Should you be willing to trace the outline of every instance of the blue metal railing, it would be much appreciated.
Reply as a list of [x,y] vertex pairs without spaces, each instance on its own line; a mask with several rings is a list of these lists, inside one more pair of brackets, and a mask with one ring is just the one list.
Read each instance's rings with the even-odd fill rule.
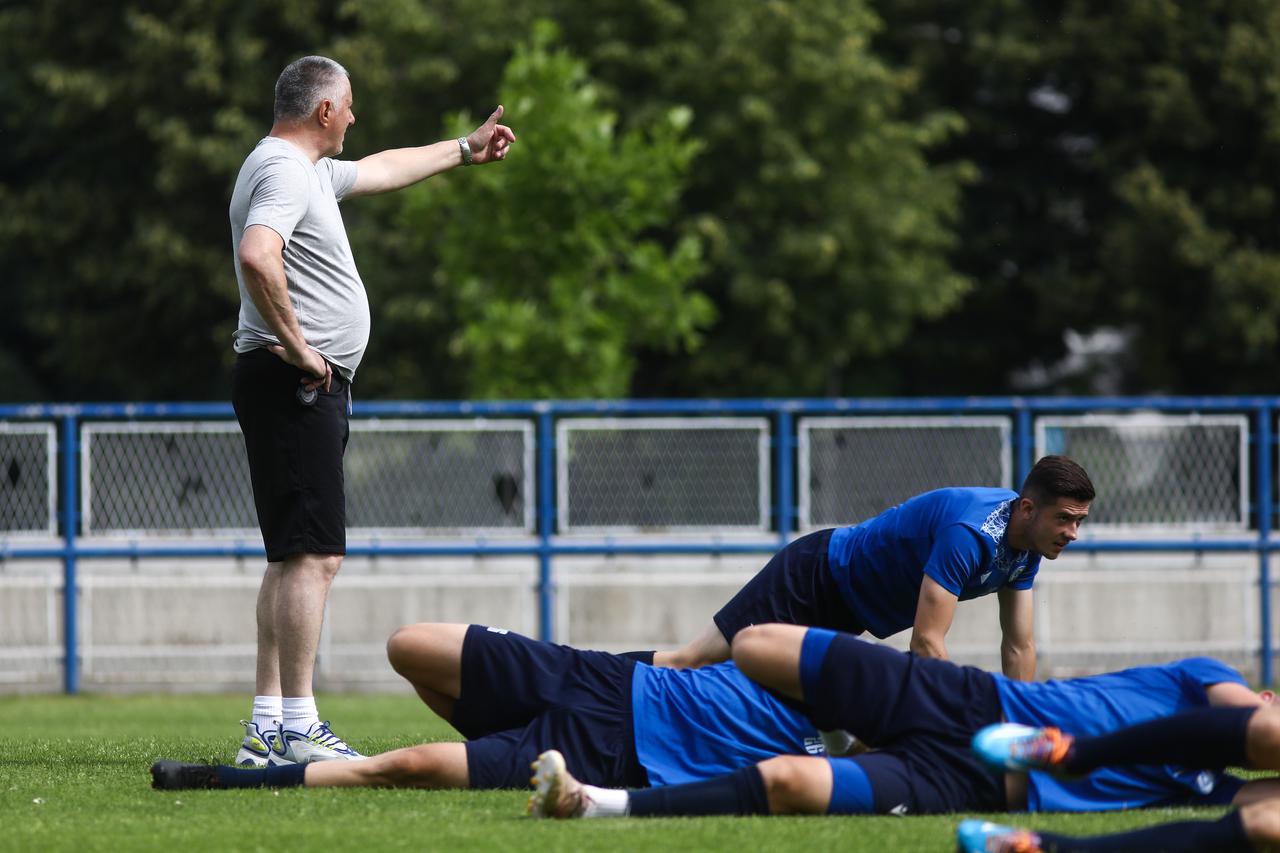
[[[741,553],[767,554],[788,541],[795,529],[795,420],[798,415],[849,414],[951,414],[1001,413],[1011,415],[1015,488],[1030,469],[1035,451],[1034,420],[1036,414],[1147,410],[1167,412],[1242,412],[1254,415],[1253,514],[1258,529],[1250,536],[1216,540],[1195,535],[1183,539],[1079,541],[1071,546],[1073,551],[1110,552],[1192,551],[1257,553],[1261,636],[1259,652],[1262,683],[1273,682],[1269,557],[1280,545],[1270,534],[1275,518],[1273,475],[1275,432],[1272,428],[1280,397],[1161,397],[1106,397],[806,399],[468,402],[365,402],[357,405],[357,417],[456,417],[499,416],[536,419],[537,537],[533,544],[352,544],[347,553],[354,556],[535,556],[538,561],[538,608],[541,637],[552,638],[555,590],[554,557],[562,555]],[[555,418],[590,414],[642,415],[647,414],[751,414],[772,417],[774,426],[773,460],[776,498],[772,509],[777,542],[764,543],[618,542],[608,538],[597,544],[556,538]],[[223,545],[83,545],[78,538],[80,424],[87,420],[228,419],[235,416],[229,403],[161,403],[157,404],[0,405],[0,420],[55,420],[61,424],[59,515],[63,534],[60,546],[20,545],[0,538],[0,559],[57,558],[64,564],[64,688],[69,694],[79,691],[77,574],[78,560],[115,557],[265,557],[261,542],[234,541]]]

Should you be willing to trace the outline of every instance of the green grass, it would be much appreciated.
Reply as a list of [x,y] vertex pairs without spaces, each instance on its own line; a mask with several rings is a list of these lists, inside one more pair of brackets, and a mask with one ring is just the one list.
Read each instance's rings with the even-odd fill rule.
[[[163,850],[190,853],[206,850],[356,850],[629,850],[783,850],[951,851],[958,816],[668,819],[536,822],[524,817],[524,791],[440,792],[338,789],[159,792],[149,789],[148,766],[157,758],[229,761],[242,734],[235,722],[249,710],[246,696],[0,697],[0,850],[31,851]],[[323,696],[319,705],[336,729],[366,753],[429,740],[455,739],[456,734],[410,697]],[[1014,816],[1023,825],[1076,834],[1112,832],[1166,820],[1216,817],[1222,810],[1176,809],[1097,815],[1046,815]]]

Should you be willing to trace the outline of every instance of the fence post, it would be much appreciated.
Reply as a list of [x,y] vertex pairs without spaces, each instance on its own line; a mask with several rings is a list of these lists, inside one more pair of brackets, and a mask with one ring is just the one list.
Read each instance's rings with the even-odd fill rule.
[[1269,536],[1273,520],[1272,497],[1272,407],[1264,405],[1258,412],[1257,435],[1257,516],[1258,520],[1261,656],[1260,676],[1262,684],[1268,686],[1272,684],[1273,672],[1271,623],[1271,592]]
[[553,413],[545,406],[539,410],[537,439],[538,457],[539,576],[538,587],[539,611],[539,638],[549,642],[554,640],[554,621],[553,614],[554,596],[551,540],[555,527],[554,478],[554,447],[555,439]]
[[[794,419],[790,410],[778,410],[776,423],[777,439],[775,443],[775,467],[778,485],[777,524],[778,528],[779,548],[783,547],[788,543],[792,529],[794,501],[792,456]],[[799,485],[804,488],[804,484]]]
[[1034,439],[1032,419],[1032,414],[1025,400],[1016,400],[1015,405],[1015,445],[1016,449],[1014,478],[1011,487],[1014,491],[1018,491],[1034,463]]
[[64,689],[67,694],[77,694],[79,687],[79,676],[77,606],[78,602],[76,533],[78,524],[77,503],[78,496],[77,479],[77,461],[79,453],[77,416],[69,412],[62,419],[62,513],[64,541],[63,553],[64,577],[63,595],[64,631]]

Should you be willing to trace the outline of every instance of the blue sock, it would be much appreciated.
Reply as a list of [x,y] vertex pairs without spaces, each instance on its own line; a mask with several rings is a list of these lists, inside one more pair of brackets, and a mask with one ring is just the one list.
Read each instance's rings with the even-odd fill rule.
[[1106,735],[1075,739],[1063,765],[1066,772],[1079,775],[1104,766],[1144,764],[1170,764],[1199,769],[1211,769],[1246,765],[1246,731],[1249,719],[1257,709],[1245,707],[1197,708],[1129,727]]
[[827,811],[828,814],[866,814],[875,812],[875,803],[873,790],[869,778],[860,765],[848,758],[827,758],[832,770],[832,792]]
[[676,816],[769,814],[769,808],[763,779],[757,764],[705,781],[633,791],[630,795],[630,816]]
[[1160,824],[1131,832],[1082,838],[1038,832],[1041,849],[1047,853],[1195,853],[1199,851],[1214,851],[1218,853],[1247,853],[1253,849],[1245,833],[1239,811],[1233,811],[1216,821],[1190,821]]
[[301,763],[261,768],[239,768],[226,765],[216,766],[218,786],[224,788],[292,787],[303,785],[306,765]]

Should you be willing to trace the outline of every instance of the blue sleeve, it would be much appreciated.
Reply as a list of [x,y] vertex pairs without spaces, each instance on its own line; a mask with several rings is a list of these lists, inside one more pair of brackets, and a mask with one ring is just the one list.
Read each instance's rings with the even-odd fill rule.
[[1038,573],[1041,561],[1040,556],[1035,556],[1029,560],[1027,570],[1013,582],[1006,585],[1008,588],[1016,590],[1027,590],[1032,588],[1034,580]]
[[923,572],[949,592],[958,597],[975,571],[987,561],[987,555],[977,534],[964,525],[954,524],[943,529],[934,544]]
[[1183,675],[1193,680],[1202,693],[1208,687],[1217,683],[1230,682],[1248,686],[1247,682],[1237,670],[1215,659],[1206,657],[1196,657],[1179,661],[1176,665]]

